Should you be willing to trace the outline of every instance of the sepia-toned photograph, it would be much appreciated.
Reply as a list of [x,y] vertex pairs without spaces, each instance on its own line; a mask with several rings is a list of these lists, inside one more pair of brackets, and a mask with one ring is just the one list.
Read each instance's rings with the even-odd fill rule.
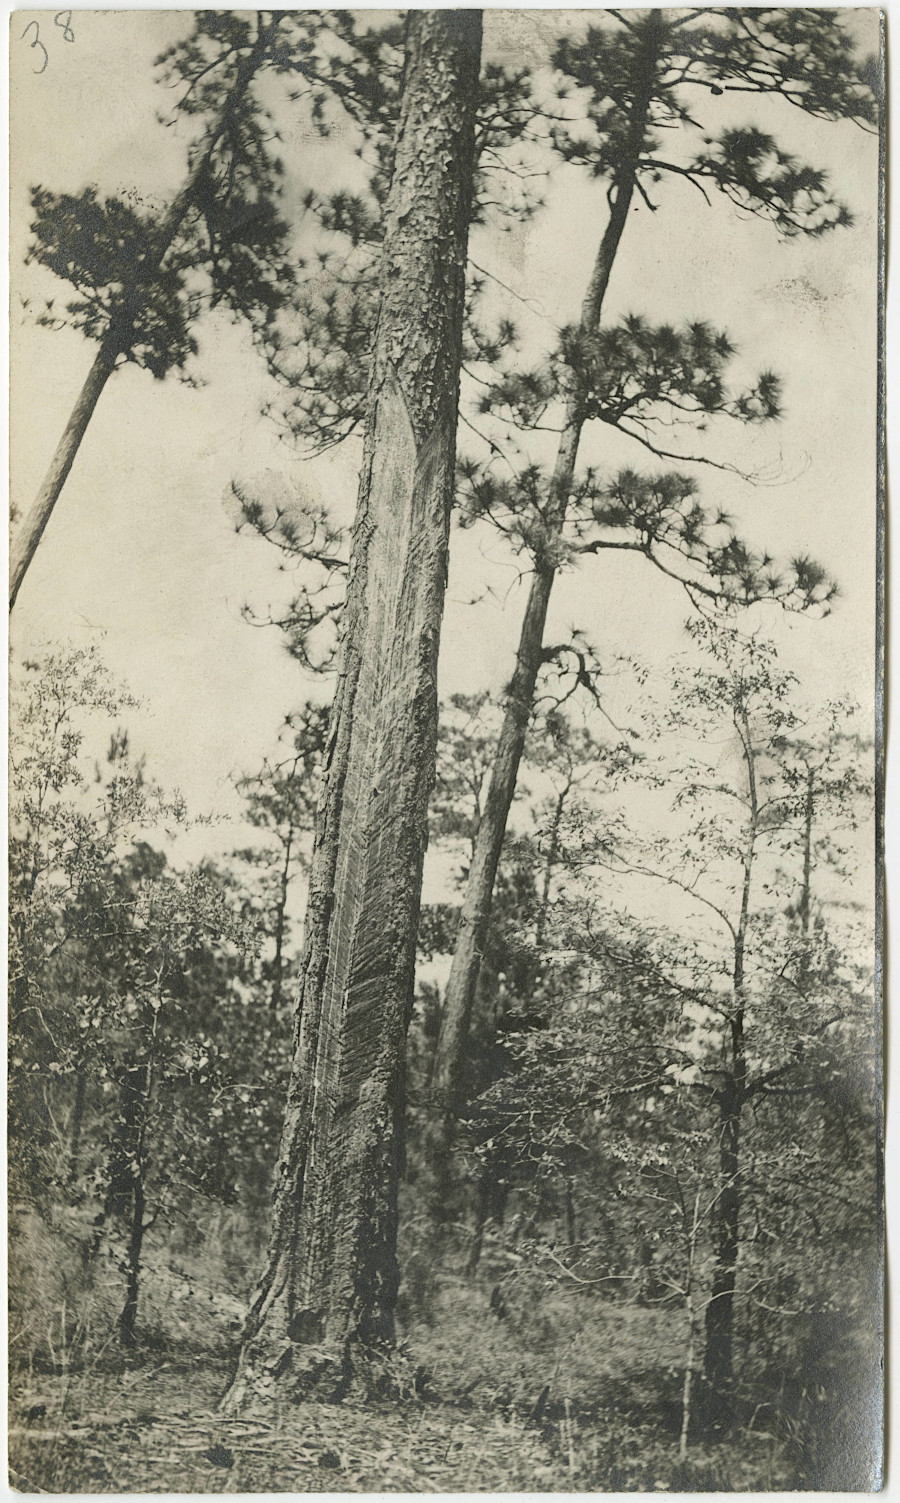
[[874,8],[465,9],[15,10],[10,21],[9,1484],[18,1493],[584,1493],[871,1492],[882,1488],[884,1315],[882,995],[884,14]]

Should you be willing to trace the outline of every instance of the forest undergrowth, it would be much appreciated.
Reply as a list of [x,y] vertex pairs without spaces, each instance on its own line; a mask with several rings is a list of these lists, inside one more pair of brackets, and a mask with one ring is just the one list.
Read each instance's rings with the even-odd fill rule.
[[679,1460],[684,1319],[681,1311],[557,1289],[541,1294],[532,1270],[513,1263],[492,1235],[477,1273],[454,1272],[452,1252],[423,1275],[424,1257],[411,1257],[400,1304],[406,1321],[397,1351],[339,1402],[317,1393],[299,1401],[255,1402],[237,1416],[218,1411],[233,1368],[257,1235],[244,1211],[211,1207],[206,1230],[147,1241],[140,1336],[136,1349],[123,1353],[113,1320],[122,1273],[102,1252],[90,1267],[77,1228],[52,1224],[28,1209],[14,1217],[13,1254],[20,1307],[11,1324],[10,1483],[23,1492],[360,1492],[747,1491],[816,1487],[829,1477],[840,1482],[840,1457],[823,1453],[821,1437],[841,1421],[839,1395],[823,1386],[790,1396],[769,1373],[770,1402],[760,1402],[760,1374],[753,1373],[753,1405],[740,1406],[732,1430],[691,1444],[686,1460]]
[[[812,857],[816,800],[861,798],[856,741],[834,738],[824,762],[783,740],[788,687],[756,643],[770,746],[744,758],[782,812],[768,833],[788,830],[760,873],[761,902],[730,959],[600,906],[610,861],[631,859],[624,833],[613,856],[592,812],[561,807],[597,745],[558,722],[545,764],[561,773],[547,850],[523,837],[510,843],[464,1061],[468,1101],[455,1119],[430,1094],[441,998],[422,978],[408,1034],[404,1175],[397,1162],[399,1295],[389,1283],[392,1340],[343,1341],[353,1367],[312,1392],[297,1385],[322,1330],[291,1325],[264,1354],[261,1378],[232,1399],[270,1227],[280,1116],[290,1066],[285,845],[310,824],[310,777],[322,715],[297,717],[288,771],[253,782],[253,818],[285,839],[253,867],[258,887],[208,865],[182,871],[135,833],[182,812],[131,761],[122,729],[88,784],[75,709],[119,712],[95,659],[75,652],[34,671],[20,763],[10,1095],[12,1483],[23,1492],[869,1490],[880,1468],[880,1288],[874,1059],[867,968],[853,963],[851,913],[833,939],[814,900]],[[462,776],[485,770],[472,701],[451,707],[434,820],[435,839],[472,831]],[[712,773],[695,783],[699,812],[684,839],[732,858],[731,825],[710,823],[706,789],[737,799]],[[457,923],[451,903],[425,907],[418,938],[423,962],[451,954]],[[741,1028],[720,1023],[729,963]],[[720,680],[699,675],[699,689],[718,716]],[[811,853],[799,871],[779,872],[798,847]],[[632,859],[666,862],[665,848]],[[757,966],[747,995],[746,956]]]

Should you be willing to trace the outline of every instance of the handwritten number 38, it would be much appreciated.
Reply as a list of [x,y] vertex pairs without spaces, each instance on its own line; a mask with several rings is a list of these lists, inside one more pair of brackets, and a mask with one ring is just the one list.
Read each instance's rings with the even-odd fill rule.
[[[33,69],[34,74],[42,74],[48,66],[49,60],[49,55],[45,46],[40,37],[39,23],[34,20],[27,24],[22,34],[22,40],[33,30],[34,34],[29,46],[32,50],[39,49],[43,55],[41,66]],[[64,40],[70,43],[75,41],[74,33],[71,27],[72,10],[57,12],[54,18],[54,25],[62,30]]]

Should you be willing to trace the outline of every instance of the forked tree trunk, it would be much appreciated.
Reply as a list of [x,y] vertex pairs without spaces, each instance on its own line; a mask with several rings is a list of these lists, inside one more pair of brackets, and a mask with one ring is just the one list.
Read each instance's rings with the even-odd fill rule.
[[[431,1084],[437,1109],[447,1120],[446,1135],[463,1104],[464,1092],[462,1080],[464,1051],[491,911],[496,875],[542,660],[545,623],[556,572],[556,545],[562,537],[584,421],[583,410],[577,391],[568,402],[545,521],[547,538],[542,558],[537,558],[519,641],[515,671],[507,691],[505,712],[492,774],[479,827],[444,1004]],[[611,210],[581,312],[580,330],[591,335],[599,329],[605,295],[632,200],[664,32],[661,12],[653,11],[648,22],[640,88],[634,98],[627,143],[611,194]]]
[[290,1368],[296,1380],[345,1367],[354,1349],[392,1342],[398,1279],[396,1258],[397,1194],[402,1162],[405,1101],[405,1039],[410,1015],[428,800],[433,785],[437,724],[436,666],[446,578],[454,468],[465,271],[472,185],[474,121],[481,38],[481,12],[449,10],[409,12],[404,83],[385,221],[381,292],[346,612],[343,657],[317,822],[292,1074],[278,1165],[268,1263],[247,1320],[239,1367],[225,1404],[235,1408],[250,1388],[265,1391]]
[[16,531],[10,546],[9,577],[9,607],[10,611],[67,479],[103,391],[119,360],[132,348],[146,284],[158,272],[194,200],[199,185],[206,176],[213,153],[230,126],[235,111],[260,66],[277,29],[281,13],[275,12],[265,25],[261,15],[255,47],[238,64],[236,78],[223,107],[185,183],[158,226],[149,249],[138,270],[138,278],[123,301],[120,314],[107,331],[74,406],[37,496]]

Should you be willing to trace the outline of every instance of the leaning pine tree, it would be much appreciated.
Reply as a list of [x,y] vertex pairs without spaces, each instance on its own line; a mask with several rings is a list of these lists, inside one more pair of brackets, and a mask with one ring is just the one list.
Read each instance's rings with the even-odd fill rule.
[[[490,915],[495,879],[545,645],[544,629],[556,574],[571,555],[568,519],[580,486],[575,466],[583,433],[592,418],[619,427],[660,457],[680,458],[654,443],[636,403],[666,403],[699,416],[725,411],[719,368],[730,347],[698,325],[681,335],[631,318],[615,330],[602,327],[604,302],[632,202],[666,177],[688,182],[705,197],[715,187],[742,210],[770,221],[782,235],[818,235],[851,222],[849,212],[832,198],[824,174],[786,154],[772,138],[754,127],[698,135],[695,101],[710,93],[774,94],[821,120],[849,119],[871,128],[877,117],[877,101],[835,13],[777,10],[613,12],[581,42],[560,42],[555,59],[569,89],[587,90],[588,132],[557,135],[564,155],[608,183],[609,215],[576,327],[563,331],[559,347],[542,369],[502,379],[483,399],[483,411],[513,412],[521,429],[540,426],[549,408],[561,413],[559,449],[550,475],[531,467],[521,490],[538,492],[534,529],[539,541],[495,763],[476,843],[444,1005],[434,1067],[435,1100],[444,1112],[459,1106],[464,1050]],[[683,514],[667,540],[690,559],[699,553],[721,580],[720,602],[782,595],[803,606],[827,597],[829,587],[820,572],[801,559],[791,581],[767,582],[768,560],[752,560],[738,542],[711,548],[697,536],[697,509],[674,507],[659,491],[679,489],[680,476],[643,480],[628,473],[609,489],[608,504],[593,512],[607,536],[595,535],[584,551],[626,547],[642,552],[666,572],[652,524],[658,512]],[[777,383],[764,375],[754,390],[738,398],[730,414],[748,422],[777,415]],[[665,143],[664,131],[685,135],[685,157]]]
[[[35,500],[14,533],[10,553],[10,610],[56,505],[108,380],[125,363],[134,363],[161,379],[197,351],[192,329],[199,302],[190,274],[205,270],[211,278],[213,299],[222,298],[255,321],[270,314],[283,278],[284,227],[276,209],[277,172],[266,150],[259,109],[249,90],[259,71],[270,63],[281,15],[260,12],[254,25],[241,17],[201,16],[190,41],[160,62],[189,86],[182,107],[190,115],[202,108],[206,123],[181,189],[161,217],[141,216],[120,198],[100,200],[92,187],[75,197],[38,187],[33,193],[34,241],[29,257],[72,284],[77,297],[67,308],[69,320],[99,346]],[[41,321],[54,326],[59,322],[48,313]],[[198,99],[192,90],[206,76]]]
[[[35,500],[15,530],[10,555],[10,606],[11,610],[109,379],[129,362],[161,380],[197,353],[197,323],[204,307],[223,304],[250,326],[255,340],[264,345],[279,311],[297,297],[298,263],[291,251],[291,230],[279,213],[283,168],[277,154],[277,95],[270,76],[287,80],[290,111],[305,97],[312,127],[327,136],[335,113],[352,122],[355,98],[345,79],[352,79],[378,41],[342,13],[261,11],[250,17],[235,12],[199,11],[189,34],[157,59],[161,84],[180,90],[176,115],[200,123],[181,188],[161,215],[138,213],[124,197],[100,198],[93,187],[75,195],[34,188],[33,243],[28,257],[71,285],[75,295],[61,316],[50,302],[38,322],[54,328],[70,324],[99,346]],[[382,107],[384,90],[377,76],[367,76],[366,98],[372,111]],[[336,41],[342,46],[340,63],[334,55]]]
[[408,19],[404,84],[385,219],[380,309],[376,326],[364,453],[344,625],[343,656],[317,823],[291,1080],[276,1178],[269,1258],[247,1321],[237,1372],[225,1402],[233,1408],[251,1388],[264,1391],[290,1372],[292,1383],[330,1374],[341,1392],[355,1354],[392,1343],[398,1280],[396,1258],[397,1195],[403,1150],[405,1039],[410,1013],[428,802],[434,774],[437,721],[436,668],[447,567],[481,27],[480,11],[412,11]]

